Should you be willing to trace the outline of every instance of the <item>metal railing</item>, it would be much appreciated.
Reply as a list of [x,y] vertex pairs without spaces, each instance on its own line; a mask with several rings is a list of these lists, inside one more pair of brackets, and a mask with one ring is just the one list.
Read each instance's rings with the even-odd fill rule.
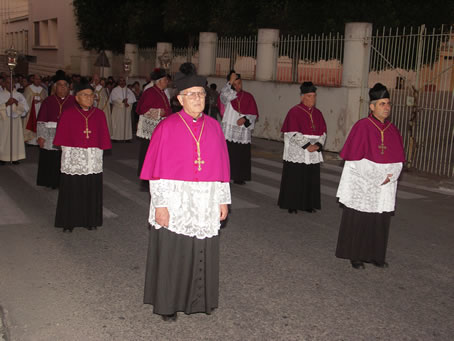
[[187,48],[174,48],[172,51],[172,59],[170,67],[170,73],[172,76],[179,71],[180,65],[186,62],[192,62],[196,67],[197,69],[198,65],[198,48],[189,47]]
[[222,37],[218,39],[216,51],[216,59],[215,76],[226,76],[232,68],[238,73],[240,73],[243,79],[255,79],[257,48],[257,36],[253,36],[249,37]]
[[344,44],[343,36],[339,33],[335,34],[331,34],[325,35],[325,34],[309,36],[311,35],[291,36],[281,37],[278,48],[278,58],[275,76],[275,80],[281,82],[292,82],[301,83],[305,81],[310,81],[317,85],[330,86],[340,86],[342,77],[342,68]]
[[407,167],[431,174],[446,176],[454,176],[454,34],[453,27],[445,26],[429,31],[422,25],[417,29],[383,29],[376,32],[371,41],[372,45],[370,64],[369,83],[370,88],[376,81],[385,84],[390,90],[393,106],[392,119],[399,129],[403,137],[407,158]]

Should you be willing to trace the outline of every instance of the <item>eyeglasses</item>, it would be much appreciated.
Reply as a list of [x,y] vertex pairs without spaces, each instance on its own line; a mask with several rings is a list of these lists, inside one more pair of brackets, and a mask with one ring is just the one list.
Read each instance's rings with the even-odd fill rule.
[[90,98],[94,97],[94,93],[90,94],[82,93],[76,95],[79,96],[86,98]]
[[199,92],[194,92],[180,93],[180,95],[189,97],[191,99],[200,98],[204,98],[206,97],[206,93],[205,91],[201,91]]

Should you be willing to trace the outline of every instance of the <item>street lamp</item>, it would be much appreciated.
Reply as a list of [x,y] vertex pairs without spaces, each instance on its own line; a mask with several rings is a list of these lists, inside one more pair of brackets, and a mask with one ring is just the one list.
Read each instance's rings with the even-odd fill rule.
[[[125,75],[126,84],[125,86],[124,99],[126,99],[128,94],[128,86],[127,88],[128,82],[128,78],[130,71],[131,73],[131,68],[132,60],[126,57],[124,60],[123,64],[123,68]],[[127,108],[125,102],[124,104],[124,140],[126,143],[126,124]]]
[[[10,71],[10,98],[13,98],[13,93],[14,89],[13,84],[13,72],[17,65],[17,60],[18,52],[11,45],[11,48],[5,51],[7,58],[7,64]],[[10,111],[10,164],[12,164],[13,154],[13,117],[12,106],[11,104]]]

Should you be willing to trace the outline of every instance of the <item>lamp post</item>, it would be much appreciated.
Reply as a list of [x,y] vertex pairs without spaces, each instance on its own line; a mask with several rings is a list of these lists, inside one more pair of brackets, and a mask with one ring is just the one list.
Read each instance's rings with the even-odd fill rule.
[[[128,58],[125,58],[123,64],[123,68],[125,75],[125,80],[126,82],[124,95],[124,99],[126,99],[128,94],[128,86],[127,88],[128,82],[128,78],[130,71],[131,73],[131,68],[132,60]],[[124,104],[124,140],[126,143],[126,124],[127,108],[125,102]]]
[[[12,46],[11,48],[5,51],[7,58],[7,64],[10,71],[10,98],[13,98],[13,90],[14,92],[13,83],[13,72],[15,68],[17,65],[17,57],[18,53]],[[13,160],[13,117],[12,106],[11,104],[10,111],[10,164],[12,164]],[[7,111],[7,108],[4,109]]]

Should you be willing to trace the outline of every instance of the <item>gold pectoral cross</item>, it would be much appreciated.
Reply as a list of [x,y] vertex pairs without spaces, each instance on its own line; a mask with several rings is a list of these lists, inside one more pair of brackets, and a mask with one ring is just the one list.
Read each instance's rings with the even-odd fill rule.
[[92,133],[88,128],[88,124],[87,123],[86,128],[83,132],[85,135],[86,133],[86,138],[89,139],[89,134]]
[[200,149],[200,145],[197,141],[197,160],[194,161],[194,164],[198,164],[198,171],[200,171],[202,170],[201,165],[206,163],[205,162],[205,161],[201,159]]
[[384,150],[388,148],[384,145],[384,131],[382,130],[380,131],[381,135],[381,145],[380,145],[377,147],[381,150],[381,154],[384,155]]
[[383,143],[382,141],[382,144],[377,147],[380,149],[381,149],[381,154],[384,155],[384,150],[388,149],[387,148]]

